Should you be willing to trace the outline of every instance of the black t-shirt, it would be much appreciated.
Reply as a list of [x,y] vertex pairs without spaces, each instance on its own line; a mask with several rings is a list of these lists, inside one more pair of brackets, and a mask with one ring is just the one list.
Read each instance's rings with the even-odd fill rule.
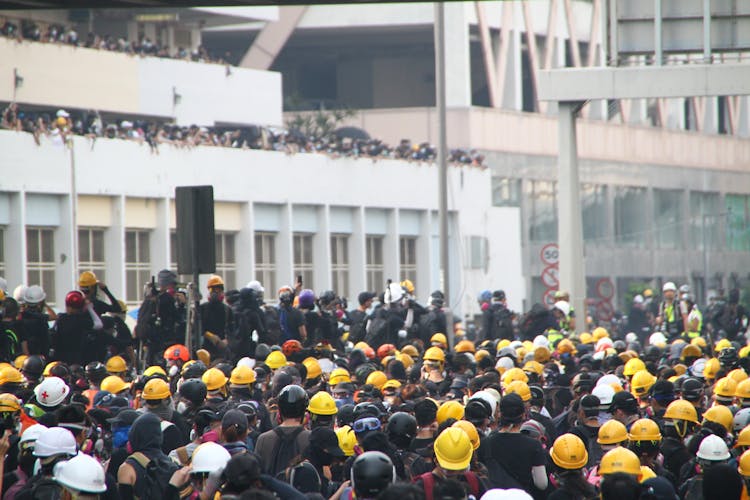
[[200,306],[201,322],[204,334],[208,330],[223,339],[226,335],[231,325],[233,313],[230,307],[222,302],[218,301],[203,302]]
[[502,474],[493,474],[493,472],[503,469],[523,487],[528,492],[539,492],[533,484],[531,469],[536,466],[545,466],[547,462],[546,455],[540,443],[531,437],[518,433],[495,432],[482,441],[478,451],[480,461],[486,465],[490,474],[490,480],[496,488],[507,488],[512,486],[497,483]]
[[280,344],[291,339],[301,340],[299,334],[299,327],[305,324],[305,319],[302,312],[297,309],[289,307],[281,307],[279,310],[279,320],[281,333]]
[[85,354],[89,343],[90,337],[93,333],[93,322],[87,311],[83,311],[80,313],[74,314],[60,313],[53,328],[52,345],[55,352],[54,358],[67,364],[85,364]]
[[27,341],[28,351],[28,355],[39,355],[48,356],[50,347],[49,318],[47,314],[31,310],[27,310],[22,313],[21,326],[22,324],[22,341]]

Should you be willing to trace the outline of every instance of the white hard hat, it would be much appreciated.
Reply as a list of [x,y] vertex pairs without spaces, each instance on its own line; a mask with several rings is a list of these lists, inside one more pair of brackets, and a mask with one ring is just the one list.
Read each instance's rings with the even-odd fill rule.
[[390,299],[392,303],[398,302],[403,297],[404,293],[403,289],[399,283],[390,283],[389,289],[391,297]]
[[506,356],[503,357],[498,359],[495,366],[496,369],[501,368],[505,370],[509,370],[515,366],[513,359],[510,358]]
[[704,378],[704,371],[706,363],[706,358],[697,358],[693,363],[690,368],[691,376],[702,379]]
[[727,460],[731,457],[726,442],[718,436],[711,434],[703,439],[701,442],[696,456],[701,459],[711,461],[722,461]]
[[490,405],[492,415],[494,415],[497,407],[498,403],[494,396],[488,392],[483,390],[477,392],[470,397],[469,400],[478,399],[482,400],[486,402]]
[[237,361],[236,365],[237,367],[242,366],[247,366],[247,367],[252,369],[255,367],[256,361],[255,359],[247,357],[244,357]]
[[507,346],[510,348],[514,350],[514,351],[521,347],[523,347],[523,343],[519,340],[514,340]]
[[666,343],[667,339],[666,338],[662,332],[654,332],[649,338],[649,344],[652,345],[662,346]]
[[539,334],[541,335],[538,335],[534,338],[533,343],[534,347],[549,347],[549,341],[547,337],[543,335]]
[[247,283],[246,288],[250,288],[258,293],[264,293],[265,290],[261,283],[258,280],[254,280]]
[[8,291],[8,286],[6,278],[0,277],[0,290],[2,290],[6,295]]
[[322,372],[326,374],[330,374],[336,366],[333,361],[327,358],[322,358],[318,360],[318,362]]
[[95,494],[106,491],[105,475],[104,470],[96,459],[88,455],[82,453],[69,460],[56,464],[53,470],[53,479],[59,484],[67,488],[76,492]]
[[663,289],[662,287],[663,292],[670,291],[676,292],[678,290],[677,289],[676,285],[672,282],[666,282],[665,284],[664,282]]
[[635,295],[633,299],[634,304],[643,304],[644,302],[644,298],[642,295],[638,294],[639,295]]
[[609,386],[614,383],[622,386],[622,382],[616,375],[612,374],[606,374],[597,380],[596,386],[606,385]]
[[742,408],[734,415],[733,422],[733,430],[736,435],[743,429],[750,424],[750,408]]
[[74,456],[77,451],[76,442],[72,433],[68,430],[61,427],[52,427],[43,430],[38,437],[35,444],[33,455],[42,458],[63,454]]
[[66,110],[62,109],[58,109],[56,113],[56,117],[61,117],[66,118],[70,117],[69,113]]
[[613,346],[613,341],[608,337],[604,337],[600,339],[596,343],[595,347],[595,351],[597,352],[601,352],[608,348],[614,347]]
[[625,339],[626,343],[631,343],[639,341],[637,335],[633,332],[631,332],[626,334]]
[[213,442],[207,442],[198,446],[194,451],[192,457],[192,473],[211,473],[223,469],[231,457],[230,453],[222,446]]
[[602,385],[597,385],[592,391],[592,395],[596,396],[600,399],[601,407],[607,407],[611,404],[615,394],[615,389],[606,383]]
[[496,488],[489,490],[482,496],[480,500],[532,500],[532,497],[524,490],[514,488],[510,489],[499,489]]
[[22,434],[19,442],[21,443],[32,442],[36,441],[43,431],[47,430],[47,427],[41,424],[34,424],[26,429]]
[[24,298],[27,287],[27,286],[23,284],[19,284],[14,290],[13,293],[13,297],[19,304],[23,304],[24,302]]
[[65,383],[60,377],[46,377],[40,384],[35,387],[34,392],[38,403],[47,407],[53,407],[57,406],[63,402],[70,391],[69,387]]
[[44,301],[46,295],[44,291],[41,286],[37,285],[32,285],[25,290],[23,299],[26,304],[38,304]]
[[561,311],[566,317],[569,315],[570,311],[570,304],[566,301],[562,301],[562,300],[554,303],[554,308],[555,308]]

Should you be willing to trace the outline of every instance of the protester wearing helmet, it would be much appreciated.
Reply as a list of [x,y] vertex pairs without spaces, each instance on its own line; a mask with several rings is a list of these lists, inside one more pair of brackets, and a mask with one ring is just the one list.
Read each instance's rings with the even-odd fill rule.
[[701,492],[703,488],[704,475],[712,468],[726,463],[732,457],[724,440],[715,435],[709,435],[702,439],[696,454],[695,460],[699,467],[694,467],[681,477],[679,491],[681,498],[692,498],[697,492]]
[[23,300],[25,305],[21,313],[21,322],[23,330],[23,338],[22,342],[23,352],[32,355],[49,356],[51,346],[48,322],[57,320],[57,315],[45,302],[46,294],[40,285],[32,285],[25,289],[23,296]]
[[662,443],[661,450],[664,457],[664,466],[675,478],[679,478],[681,468],[691,459],[691,455],[688,451],[684,443],[698,425],[698,417],[694,406],[685,400],[674,400],[666,409],[663,420],[664,437]]
[[596,492],[592,485],[585,480],[583,470],[589,460],[585,444],[579,437],[573,434],[564,434],[555,440],[550,450],[550,456],[555,467],[553,474],[556,480],[558,488],[549,498],[592,498]]
[[221,276],[211,274],[206,284],[208,293],[207,300],[200,304],[200,312],[202,332],[202,348],[207,350],[213,358],[226,357],[227,353],[227,340],[230,327],[234,321],[234,312],[224,301],[225,284]]
[[330,394],[324,391],[320,391],[311,398],[307,409],[310,415],[310,428],[322,427],[333,428],[335,417],[338,411],[336,402]]
[[67,430],[60,427],[53,427],[42,430],[35,442],[33,455],[39,459],[40,467],[39,473],[30,478],[16,496],[16,498],[35,498],[34,493],[45,491],[54,498],[60,498],[62,494],[62,487],[52,479],[54,474],[55,467],[72,458],[77,454],[76,442],[72,434]]
[[[121,304],[108,288],[106,284],[98,279],[95,273],[91,271],[85,271],[80,274],[78,284],[80,292],[83,294],[88,303],[91,303],[96,314],[100,317],[107,313],[118,313],[123,312]],[[98,292],[102,292],[109,301],[104,301]]]
[[305,324],[305,320],[303,312],[293,306],[295,295],[294,290],[289,286],[285,286],[280,288],[278,292],[279,308],[279,323],[281,335],[278,343],[282,344],[288,340],[297,340],[303,343],[307,340],[307,332]]

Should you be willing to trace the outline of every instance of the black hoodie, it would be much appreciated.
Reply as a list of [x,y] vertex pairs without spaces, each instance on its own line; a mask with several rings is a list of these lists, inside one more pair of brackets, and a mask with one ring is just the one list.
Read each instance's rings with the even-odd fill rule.
[[[133,453],[140,452],[149,459],[149,467],[154,466],[159,484],[149,485],[144,467],[131,455],[126,461],[136,472],[136,482],[132,490],[133,495],[139,498],[152,498],[160,492],[162,496],[171,476],[179,467],[164,454],[161,449],[163,438],[160,419],[154,414],[146,413],[135,420],[128,433],[128,439]],[[155,486],[161,488],[161,492],[147,491]],[[123,492],[121,487],[121,498],[128,498],[127,494]]]

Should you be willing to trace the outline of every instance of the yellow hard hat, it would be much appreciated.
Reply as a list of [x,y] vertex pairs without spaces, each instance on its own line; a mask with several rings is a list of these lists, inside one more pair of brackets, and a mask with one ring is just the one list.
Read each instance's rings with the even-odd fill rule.
[[694,406],[689,402],[685,400],[676,400],[669,404],[665,412],[664,417],[666,419],[677,419],[692,422],[697,424],[698,422],[697,412]]
[[519,395],[524,402],[531,400],[531,393],[528,384],[522,381],[518,380],[514,380],[506,386],[505,390],[506,394],[514,393]]
[[634,374],[631,380],[631,392],[634,396],[639,397],[643,396],[648,393],[649,389],[653,386],[656,381],[656,377],[646,370],[640,370]]
[[445,334],[441,333],[435,333],[430,339],[430,343],[433,345],[437,345],[443,348],[447,348],[448,343]]
[[478,362],[485,358],[490,356],[490,352],[484,349],[479,349],[475,354],[475,360]]
[[563,469],[573,470],[580,469],[585,466],[588,461],[588,454],[585,446],[582,440],[578,436],[568,433],[560,436],[556,439],[550,451],[550,455],[554,463],[559,467]]
[[509,346],[510,344],[510,340],[506,339],[502,339],[497,343],[497,347],[496,348],[498,352],[502,349]]
[[408,369],[412,366],[414,365],[414,360],[410,355],[403,353],[399,353],[394,357],[398,360],[403,364],[406,369]]
[[690,343],[693,345],[703,349],[707,347],[707,343],[705,339],[704,338],[699,336],[700,337],[693,338]]
[[384,384],[381,389],[382,390],[384,391],[388,389],[399,389],[402,385],[400,381],[393,379],[388,379]]
[[738,354],[740,358],[742,358],[747,357],[750,353],[750,346],[745,346],[740,349]]
[[98,283],[97,276],[93,272],[89,271],[85,271],[80,274],[78,282],[79,287],[92,287]]
[[450,418],[457,420],[461,420],[464,416],[464,407],[457,401],[451,400],[445,402],[441,404],[437,411],[436,418],[439,425]]
[[211,288],[219,286],[223,286],[225,285],[223,280],[220,276],[216,275],[211,275],[213,276],[210,276],[207,282],[207,288]]
[[241,365],[234,368],[231,373],[230,378],[230,384],[237,385],[247,385],[255,383],[256,379],[256,375],[255,371],[251,368],[245,365]]
[[322,391],[318,391],[310,400],[307,408],[310,413],[318,415],[334,415],[338,412],[335,401],[329,393]]
[[474,353],[476,349],[474,343],[468,340],[462,340],[456,344],[455,348],[455,352],[460,353],[469,352]]
[[735,397],[742,399],[750,399],[750,379],[746,379],[738,383],[735,393]]
[[708,421],[720,424],[726,428],[727,432],[731,432],[733,421],[733,415],[731,411],[728,407],[721,405],[715,405],[708,409],[703,415],[704,423]]
[[473,447],[470,438],[464,430],[458,427],[449,427],[442,432],[435,440],[433,448],[438,463],[440,467],[446,470],[459,471],[467,469],[469,467],[473,453]]
[[350,426],[346,425],[341,427],[335,431],[339,442],[339,446],[342,450],[346,456],[354,456],[354,448],[357,443],[356,436],[354,432]]
[[425,352],[423,358],[425,361],[444,362],[445,360],[445,354],[443,350],[438,347],[429,347]]
[[746,478],[750,478],[750,450],[746,450],[741,456],[739,462],[738,470],[741,475]]
[[110,375],[102,380],[100,386],[101,390],[106,391],[112,394],[116,394],[130,388],[130,384],[125,382],[119,377],[115,375]]
[[21,401],[14,395],[10,393],[4,393],[0,395],[0,413],[7,412],[17,412],[21,410]]
[[639,482],[642,483],[647,480],[656,477],[655,473],[652,469],[647,466],[641,466],[641,472]]
[[743,381],[747,379],[748,379],[748,375],[745,371],[745,370],[741,368],[737,368],[729,372],[727,375],[729,377],[736,381],[738,384]]
[[285,355],[280,351],[273,351],[268,354],[265,360],[265,364],[274,370],[286,365],[287,363],[287,359]]
[[113,374],[121,373],[127,371],[127,365],[124,359],[120,356],[113,356],[106,361],[105,367],[107,372]]
[[504,385],[508,385],[512,382],[516,381],[520,381],[526,383],[528,382],[528,375],[520,368],[515,367],[507,370],[503,375],[502,381]]
[[351,382],[350,372],[344,368],[336,368],[332,370],[329,376],[329,385],[334,386],[339,383],[346,382]]
[[633,423],[627,437],[631,442],[650,441],[661,441],[662,437],[658,424],[655,421],[648,418],[642,418]]
[[544,371],[544,366],[540,363],[531,359],[530,361],[526,362],[523,367],[523,371],[527,373],[533,373],[537,375],[542,375]]
[[713,392],[717,396],[725,398],[734,398],[738,384],[733,378],[728,376],[720,379],[715,383]]
[[303,360],[302,363],[305,367],[307,371],[306,378],[308,380],[316,379],[322,375],[322,369],[317,359],[313,357],[308,357]]
[[417,358],[419,357],[419,353],[416,347],[410,344],[402,347],[401,352],[403,354],[405,354],[413,358]]
[[622,443],[628,439],[627,430],[624,424],[616,420],[612,419],[607,421],[599,428],[598,432],[597,443],[605,445],[612,445]]
[[205,372],[203,374],[201,378],[206,386],[208,391],[214,391],[219,390],[225,387],[228,380],[225,374],[219,369],[214,367],[215,368],[210,368]]
[[167,373],[165,371],[162,367],[157,365],[153,365],[145,369],[143,373],[145,377],[151,377],[155,375],[160,375],[166,378],[167,377]]
[[409,294],[414,294],[415,290],[415,287],[412,281],[408,279],[406,279],[400,282],[400,286],[406,290]]
[[210,366],[211,362],[211,356],[209,352],[205,349],[198,349],[196,352],[196,357],[206,366]]
[[684,361],[688,358],[697,358],[702,356],[702,352],[700,347],[691,343],[684,346],[681,352],[680,359]]
[[370,347],[366,342],[362,341],[358,342],[354,345],[355,350],[356,349],[359,349],[364,350]]
[[623,375],[628,376],[632,376],[636,373],[642,370],[646,369],[645,363],[641,359],[637,358],[633,358],[626,362],[623,371]]
[[470,440],[472,444],[473,449],[476,450],[480,445],[481,440],[478,432],[475,426],[470,422],[466,420],[458,420],[451,426],[461,428],[466,433]]
[[156,378],[148,381],[144,387],[142,396],[146,401],[155,400],[159,400],[168,398],[172,395],[168,383],[161,379]]
[[372,372],[368,375],[365,383],[370,384],[379,389],[379,390],[383,387],[387,380],[387,377],[385,373],[379,370],[377,370]]
[[618,447],[604,454],[601,460],[598,470],[599,475],[603,476],[618,473],[623,473],[638,477],[641,473],[640,466],[640,461],[637,455],[628,449],[622,447]]
[[601,327],[596,327],[592,333],[592,337],[594,342],[596,342],[602,338],[609,337],[609,333],[608,332],[605,328]]
[[687,372],[687,368],[686,364],[678,363],[673,366],[674,370],[678,377],[679,376],[683,375]]
[[593,337],[590,333],[586,332],[584,332],[580,334],[579,340],[581,344],[590,344],[594,342]]
[[20,370],[22,367],[25,360],[28,359],[28,355],[20,355],[15,358],[15,359],[13,363],[14,367]]
[[20,384],[24,382],[24,378],[22,374],[19,370],[12,366],[9,365],[0,369],[0,385],[12,383]]
[[718,341],[715,346],[715,350],[717,353],[727,348],[732,347],[732,346],[731,342],[727,339],[725,338]]
[[745,428],[741,430],[737,437],[737,442],[735,443],[735,447],[746,446],[750,446],[750,426],[746,426]]
[[568,339],[563,339],[558,342],[556,349],[558,353],[563,354],[574,354],[577,352],[573,343]]
[[534,360],[540,363],[546,363],[551,357],[551,353],[548,347],[543,346],[539,346],[534,349]]
[[60,364],[60,362],[58,361],[52,361],[46,365],[43,371],[43,376],[48,378],[51,374],[51,369]]
[[704,378],[708,380],[712,380],[716,378],[716,376],[720,369],[720,361],[716,358],[711,358],[706,361],[704,368],[703,374]]

